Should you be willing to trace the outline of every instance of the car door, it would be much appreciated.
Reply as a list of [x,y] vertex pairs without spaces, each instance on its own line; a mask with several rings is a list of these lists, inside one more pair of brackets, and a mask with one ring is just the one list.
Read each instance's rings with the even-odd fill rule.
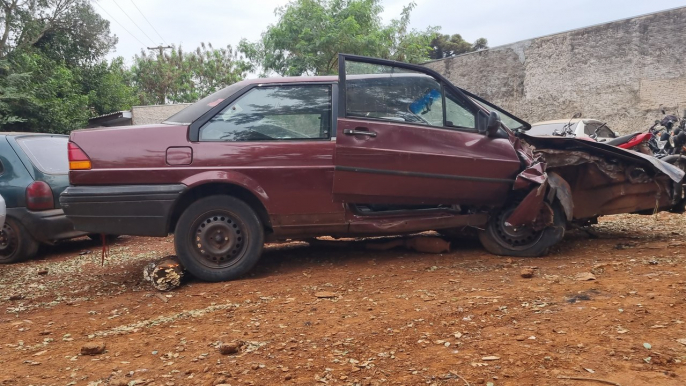
[[437,204],[491,204],[504,200],[520,167],[520,162],[503,128],[497,137],[489,137],[483,134],[488,115],[479,105],[436,73],[426,68],[390,61],[347,55],[339,55],[339,98],[336,141],[334,162],[335,166],[333,192],[335,200],[352,203]]

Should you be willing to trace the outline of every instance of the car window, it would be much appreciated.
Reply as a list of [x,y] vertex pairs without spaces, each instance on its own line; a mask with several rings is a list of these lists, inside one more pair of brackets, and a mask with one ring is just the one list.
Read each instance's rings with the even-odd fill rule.
[[17,142],[35,167],[42,172],[48,174],[67,174],[69,170],[68,153],[67,149],[68,141],[68,137],[36,136],[18,137]]
[[272,140],[300,140],[329,138],[331,127],[331,85],[297,85],[295,86],[284,86],[262,87],[253,89],[225,108],[200,128],[200,141],[249,141]]
[[346,116],[351,117],[372,118],[400,122],[416,123],[435,126],[444,126],[443,115],[443,93],[441,85],[436,79],[421,72],[390,66],[350,61],[346,63]]
[[474,129],[476,127],[475,122],[475,116],[468,108],[466,103],[451,92],[446,92],[446,125],[449,126]]

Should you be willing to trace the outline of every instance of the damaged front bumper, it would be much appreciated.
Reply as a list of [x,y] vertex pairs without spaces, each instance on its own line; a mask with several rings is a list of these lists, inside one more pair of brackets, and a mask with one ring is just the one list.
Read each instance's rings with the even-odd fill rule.
[[537,137],[519,134],[519,138],[513,139],[513,144],[527,167],[518,175],[514,185],[514,190],[529,191],[506,221],[513,226],[532,225],[538,228],[547,226],[552,220],[546,207],[557,199],[563,209],[568,221],[591,219],[603,215],[626,213],[648,214],[663,210],[683,211],[686,204],[684,193],[684,171],[653,157],[600,143],[565,137]]

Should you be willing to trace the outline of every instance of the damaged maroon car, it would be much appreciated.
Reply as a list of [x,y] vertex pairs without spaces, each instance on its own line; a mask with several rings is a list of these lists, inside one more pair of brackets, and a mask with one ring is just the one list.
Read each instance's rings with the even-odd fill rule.
[[71,186],[61,196],[61,205],[77,229],[91,233],[163,236],[174,233],[176,251],[185,268],[201,280],[218,281],[237,278],[257,264],[265,241],[329,236],[338,237],[385,235],[473,227],[479,229],[479,238],[486,249],[494,254],[516,256],[542,256],[563,237],[568,222],[589,223],[601,215],[683,209],[682,171],[654,159],[606,145],[567,138],[536,138],[520,134],[531,128],[527,123],[457,87],[433,71],[420,66],[349,55],[339,55],[339,77],[307,77],[246,80],[227,87],[186,108],[163,124],[74,131],[69,145]]

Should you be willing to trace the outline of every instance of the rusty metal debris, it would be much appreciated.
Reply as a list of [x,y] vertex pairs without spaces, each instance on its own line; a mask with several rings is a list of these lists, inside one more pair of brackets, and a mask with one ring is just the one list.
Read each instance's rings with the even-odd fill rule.
[[439,253],[450,252],[450,243],[442,238],[436,237],[419,236],[417,237],[398,239],[382,243],[374,242],[367,243],[365,246],[366,249],[375,250],[389,250],[397,247],[401,247],[423,253],[432,253],[437,254]]
[[180,286],[184,273],[183,268],[178,260],[175,256],[168,256],[157,262],[152,262],[144,268],[143,275],[145,280],[151,282],[153,287],[161,291],[168,291]]

